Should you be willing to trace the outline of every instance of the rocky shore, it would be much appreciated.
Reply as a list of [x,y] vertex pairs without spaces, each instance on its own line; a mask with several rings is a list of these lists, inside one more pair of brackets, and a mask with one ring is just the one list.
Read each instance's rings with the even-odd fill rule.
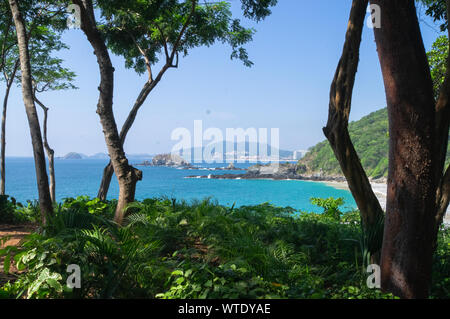
[[[295,180],[321,182],[334,188],[349,190],[349,189],[345,176],[334,175],[330,176],[322,173],[307,173],[305,169],[295,164],[285,163],[286,164],[255,165],[246,170],[246,173],[240,174],[221,174],[198,175],[189,176],[186,178],[215,179],[233,179],[260,180],[264,179],[277,180]],[[387,187],[387,178],[371,179],[371,186],[383,209],[386,209]],[[445,218],[445,224],[450,225],[450,209],[449,209]]]
[[[216,175],[212,174],[206,175],[196,175],[186,177],[188,178],[196,178],[219,179],[243,179],[254,180],[261,179],[284,180],[295,180],[314,181],[337,182],[346,182],[345,177],[341,176],[329,176],[318,173],[313,174],[299,173],[298,165],[290,163],[279,163],[281,164],[255,165],[247,169],[245,173],[241,174],[221,174]],[[228,169],[231,170],[238,170],[236,169]]]

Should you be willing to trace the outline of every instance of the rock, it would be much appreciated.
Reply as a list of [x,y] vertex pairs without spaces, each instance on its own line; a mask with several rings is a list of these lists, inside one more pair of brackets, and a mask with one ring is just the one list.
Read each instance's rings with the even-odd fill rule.
[[181,157],[179,155],[173,154],[162,154],[155,156],[152,160],[152,165],[154,166],[158,166],[179,167],[188,167],[192,165],[186,161]]

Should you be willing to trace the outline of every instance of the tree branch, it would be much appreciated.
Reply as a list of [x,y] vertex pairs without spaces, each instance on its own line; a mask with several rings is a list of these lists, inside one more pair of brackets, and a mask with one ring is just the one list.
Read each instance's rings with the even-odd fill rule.
[[360,211],[363,225],[365,227],[372,225],[376,225],[384,214],[380,204],[372,189],[368,178],[362,166],[356,151],[352,143],[348,130],[348,124],[352,98],[352,94],[359,61],[359,53],[363,27],[366,11],[368,4],[368,0],[353,0],[343,52],[337,68],[330,92],[329,116],[327,125],[324,129],[324,133],[329,141],[332,148],[349,185],[349,187]]
[[186,21],[183,26],[177,39],[175,43],[174,44],[172,52],[170,58],[171,63],[172,63],[181,41],[182,38],[189,25],[193,15],[194,15],[196,6],[197,4],[197,0],[192,0],[192,6],[191,11]]

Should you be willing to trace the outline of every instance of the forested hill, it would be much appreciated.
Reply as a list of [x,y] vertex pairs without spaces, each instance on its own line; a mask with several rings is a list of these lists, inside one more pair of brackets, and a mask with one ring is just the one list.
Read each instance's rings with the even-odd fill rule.
[[[372,113],[358,121],[349,124],[349,130],[351,138],[363,165],[369,177],[376,178],[387,176],[388,164],[388,120],[387,109],[385,108]],[[341,170],[328,141],[324,141],[311,148],[310,152],[298,163],[306,166],[309,172],[322,172],[328,175],[341,174]],[[447,165],[449,162],[450,154],[448,150],[447,155]]]

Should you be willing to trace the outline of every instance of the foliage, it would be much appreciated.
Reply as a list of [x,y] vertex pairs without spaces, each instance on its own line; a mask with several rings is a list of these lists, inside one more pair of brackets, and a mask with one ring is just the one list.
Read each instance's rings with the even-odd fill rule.
[[[349,123],[349,132],[354,146],[358,154],[362,164],[368,176],[374,178],[386,177],[388,172],[389,127],[388,124],[388,113],[386,108],[385,108],[367,115],[358,121]],[[311,172],[319,172],[331,175],[337,174],[342,175],[340,167],[330,146],[328,141],[323,141],[310,149],[306,156],[298,163],[298,169]],[[433,45],[431,51],[427,53],[433,81],[436,99],[439,96],[440,88],[444,80],[447,67],[447,60],[449,47],[448,36],[439,36]],[[450,165],[450,144],[449,146],[445,166]]]
[[[248,54],[243,45],[251,41],[254,33],[254,29],[242,27],[240,20],[232,17],[231,4],[227,1],[222,1],[211,3],[194,0],[185,1],[169,0],[160,0],[156,1],[98,1],[98,5],[102,10],[103,20],[100,27],[112,52],[125,58],[125,67],[134,68],[136,72],[143,73],[150,70],[151,66],[159,62],[162,56],[170,66],[178,65],[178,54],[186,56],[194,48],[204,46],[210,46],[217,42],[231,45],[231,59],[241,59],[245,65],[250,67],[253,63],[249,60]],[[242,7],[245,17],[260,20],[270,14],[270,7],[276,4],[276,0],[255,1],[243,0]]]
[[342,198],[335,199],[331,197],[326,199],[318,198],[311,198],[311,202],[312,204],[323,208],[324,210],[323,214],[338,221],[340,220],[342,213],[338,208],[344,204],[344,199]]
[[[354,146],[369,177],[377,178],[382,177],[387,175],[388,161],[388,123],[387,108],[372,113],[358,121],[349,123],[349,132]],[[306,166],[308,171],[315,172],[321,171],[329,175],[336,174],[342,174],[338,161],[336,159],[328,141],[324,141],[311,148],[305,157],[299,161],[299,166]]]
[[[393,298],[378,291],[367,288],[361,240],[364,236],[357,212],[339,214],[340,220],[323,214],[300,212],[267,204],[234,208],[221,206],[211,200],[185,202],[167,198],[149,199],[129,205],[125,227],[117,227],[110,219],[116,202],[99,202],[86,197],[66,200],[58,209],[46,228],[39,234],[32,234],[21,247],[3,249],[0,253],[13,265],[23,270],[16,281],[4,285],[0,290],[0,296],[10,298],[183,298]],[[448,298],[449,283],[448,230],[443,229],[440,234],[439,246],[435,258],[432,293],[433,298]],[[68,289],[65,283],[69,275],[66,270],[71,263],[81,266],[81,289]],[[317,203],[335,210],[339,207],[339,200],[322,200],[316,199]]]
[[26,206],[25,206],[20,203],[16,202],[16,200],[6,195],[0,195],[0,224],[13,224],[34,223],[38,222],[40,218],[39,206],[37,202],[33,202],[29,201]]
[[449,51],[449,41],[447,36],[440,36],[434,43],[430,52],[427,53],[428,59],[429,60],[435,93],[435,98],[438,98],[441,87],[444,81],[447,68],[447,59]]
[[430,16],[434,19],[435,22],[441,22],[440,28],[443,33],[447,28],[448,22],[446,8],[446,0],[418,0],[418,2],[421,2],[426,8],[426,14]]
[[[20,2],[21,12],[24,18],[29,38],[30,62],[32,68],[33,80],[35,85],[40,92],[50,90],[58,90],[62,89],[75,88],[71,82],[74,80],[75,74],[62,66],[62,60],[53,56],[54,53],[64,49],[68,49],[67,45],[61,41],[61,33],[66,27],[66,8],[64,2],[51,0],[52,1],[26,1]],[[14,74],[15,65],[19,60],[19,51],[17,45],[17,38],[8,2],[3,0],[0,4],[0,29],[4,32],[0,38],[0,47],[2,48],[1,65],[0,69],[6,76],[10,76]],[[16,75],[16,83],[20,85],[20,64],[19,71]],[[4,75],[0,80],[6,81],[5,76]]]

